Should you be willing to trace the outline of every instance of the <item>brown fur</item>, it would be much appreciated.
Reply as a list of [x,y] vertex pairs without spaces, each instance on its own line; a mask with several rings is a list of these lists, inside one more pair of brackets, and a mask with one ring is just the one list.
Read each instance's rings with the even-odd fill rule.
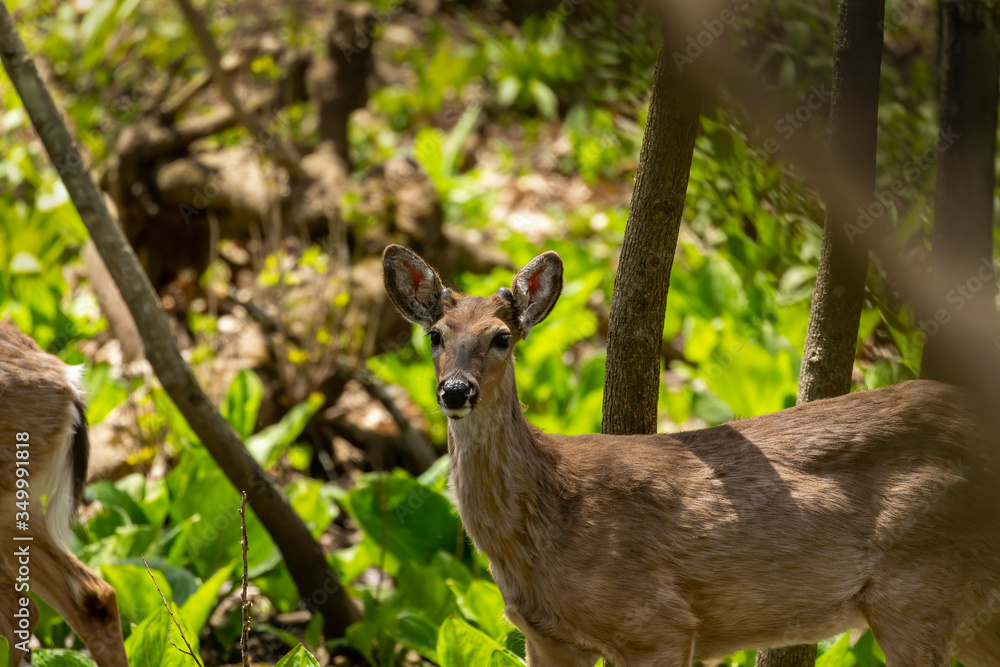
[[[536,297],[514,278],[514,302],[505,293],[483,298],[451,293],[427,296],[441,288],[437,275],[410,251],[393,246],[386,250],[386,286],[403,315],[442,335],[433,355],[438,381],[455,376],[478,385],[478,402],[449,413],[450,479],[463,523],[478,548],[489,557],[494,577],[504,596],[508,618],[526,634],[529,665],[592,666],[598,655],[610,657],[616,665],[678,667],[738,650],[811,642],[869,624],[885,652],[889,667],[947,667],[950,653],[970,667],[1000,666],[1000,456],[997,437],[981,428],[961,391],[936,382],[916,381],[803,405],[777,413],[676,435],[570,437],[544,434],[524,420],[514,381],[513,348],[497,348],[496,331],[519,332],[518,304]],[[561,265],[542,276],[550,281],[536,310],[547,313],[558,294]],[[434,311],[413,314],[411,295],[393,292],[394,287],[421,287]],[[409,276],[428,275],[429,284],[399,283],[392,274],[401,267]]]
[[[14,589],[20,564],[11,555],[16,547],[29,546],[30,588],[58,611],[89,648],[100,667],[127,667],[120,623],[114,590],[69,553],[55,534],[69,527],[52,523],[58,507],[67,509],[57,523],[67,521],[84,480],[88,450],[83,405],[70,368],[56,357],[45,353],[30,339],[10,324],[0,322],[0,541],[4,546],[0,553],[0,635],[7,637],[13,647],[22,640],[15,635],[18,599],[27,595]],[[29,531],[18,530],[15,525],[16,501],[16,433],[29,433]],[[31,602],[32,617],[28,626],[33,630],[38,612]],[[14,665],[19,663],[24,652],[13,649]],[[49,496],[47,512],[42,511],[42,494]],[[14,541],[14,536],[33,538],[29,541]]]

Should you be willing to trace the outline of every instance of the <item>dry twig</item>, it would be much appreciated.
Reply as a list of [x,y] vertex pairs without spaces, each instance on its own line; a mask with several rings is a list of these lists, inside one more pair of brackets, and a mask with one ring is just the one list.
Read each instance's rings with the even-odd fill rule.
[[241,652],[244,667],[250,667],[251,663],[248,651],[249,613],[250,606],[247,595],[248,587],[248,544],[247,540],[245,512],[246,506],[246,493],[244,490],[241,495],[241,503],[239,511],[241,517],[242,533],[242,542],[243,572],[241,597],[242,605],[242,619]]
[[202,17],[189,0],[176,0],[198,42],[202,52],[208,63],[214,83],[241,123],[250,133],[255,141],[267,147],[272,158],[298,180],[307,181],[311,180],[301,165],[301,158],[294,149],[269,133],[252,114],[248,113],[239,99],[222,64],[222,56],[211,35]]
[[167,638],[169,643],[178,651],[191,657],[199,667],[203,667],[201,663],[187,639],[182,628],[174,616],[168,602],[154,577],[148,564],[145,559],[142,553],[140,556],[147,570],[147,571],[163,601],[171,620],[176,625],[185,644],[188,650],[186,651],[177,646],[170,637],[170,625],[167,626]]

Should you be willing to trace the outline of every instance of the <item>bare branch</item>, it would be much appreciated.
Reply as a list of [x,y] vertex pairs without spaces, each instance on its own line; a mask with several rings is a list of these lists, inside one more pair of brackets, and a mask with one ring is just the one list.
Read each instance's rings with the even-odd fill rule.
[[251,663],[248,651],[248,638],[250,618],[250,605],[248,601],[248,547],[245,512],[246,506],[246,494],[244,490],[241,495],[241,502],[239,513],[241,517],[242,539],[241,543],[243,562],[242,593],[241,591],[242,613],[241,654],[244,667],[250,667]]
[[170,618],[177,627],[184,642],[187,647],[187,651],[183,650],[174,643],[170,637],[170,628],[169,623],[167,629],[167,637],[170,644],[180,652],[189,655],[199,667],[202,667],[201,663],[187,639],[182,628],[174,616],[169,604],[157,583],[143,554],[139,554],[146,568],[149,575],[162,599]]
[[[278,138],[271,135],[252,114],[248,113],[238,98],[222,65],[222,56],[201,16],[189,0],[176,0],[196,38],[211,70],[213,80],[220,93],[232,109],[239,121],[256,140],[267,145],[272,158],[298,180],[307,181],[311,180],[301,165],[301,158],[292,146],[287,145]],[[268,141],[262,141],[268,136]]]

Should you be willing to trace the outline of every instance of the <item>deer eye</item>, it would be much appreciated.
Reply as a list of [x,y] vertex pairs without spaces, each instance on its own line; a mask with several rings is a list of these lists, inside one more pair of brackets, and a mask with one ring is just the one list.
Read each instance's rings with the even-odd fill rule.
[[507,333],[500,333],[495,337],[493,342],[496,347],[503,349],[510,347],[511,338],[511,334]]
[[441,344],[441,337],[440,333],[436,331],[432,331],[429,335],[430,341],[432,346],[436,347]]

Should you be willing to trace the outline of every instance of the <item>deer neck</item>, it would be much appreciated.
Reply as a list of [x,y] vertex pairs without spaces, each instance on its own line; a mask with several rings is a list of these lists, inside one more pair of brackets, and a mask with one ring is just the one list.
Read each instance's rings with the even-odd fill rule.
[[554,526],[550,526],[551,517],[561,515],[550,511],[559,498],[556,459],[540,431],[523,417],[514,379],[514,367],[510,363],[495,399],[479,405],[466,418],[448,421],[448,438],[451,472],[450,482],[464,525],[478,548],[490,558],[496,576],[497,569],[528,568],[540,551],[551,545]]

